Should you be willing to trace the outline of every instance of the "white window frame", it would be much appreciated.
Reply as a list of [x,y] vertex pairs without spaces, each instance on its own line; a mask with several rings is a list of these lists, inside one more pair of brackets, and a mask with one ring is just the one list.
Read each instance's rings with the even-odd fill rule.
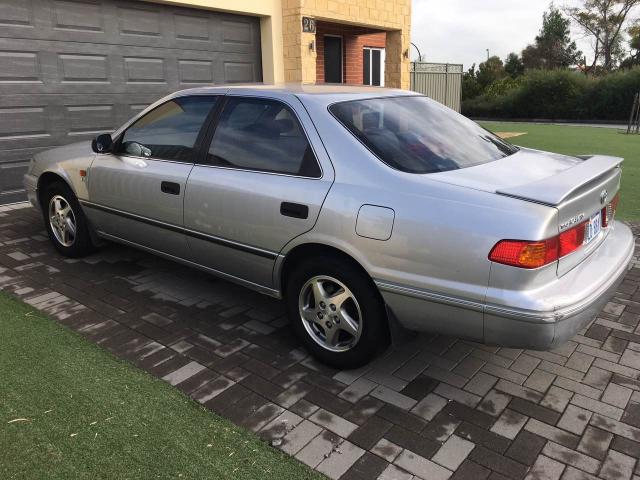
[[[368,51],[369,59],[369,77],[370,83],[367,85],[372,85],[373,73],[372,51],[380,51],[380,86],[383,87],[385,86],[385,48],[375,47],[369,47],[365,46],[363,49],[364,51]],[[364,69],[364,63],[363,66]]]
[[[340,76],[341,80],[340,83],[343,84],[345,83],[344,72],[344,63],[345,59],[344,48],[344,39],[342,35],[328,34],[324,34],[323,37],[327,37],[340,38]],[[324,68],[326,72],[326,58],[324,58],[325,63]],[[325,77],[325,83],[326,81],[326,75]]]

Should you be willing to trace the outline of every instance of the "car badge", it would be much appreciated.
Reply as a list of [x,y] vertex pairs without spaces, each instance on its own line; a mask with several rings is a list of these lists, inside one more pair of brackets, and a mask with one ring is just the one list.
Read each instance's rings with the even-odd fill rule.
[[605,189],[601,192],[600,197],[600,201],[602,205],[606,204],[608,197],[608,193],[606,189]]

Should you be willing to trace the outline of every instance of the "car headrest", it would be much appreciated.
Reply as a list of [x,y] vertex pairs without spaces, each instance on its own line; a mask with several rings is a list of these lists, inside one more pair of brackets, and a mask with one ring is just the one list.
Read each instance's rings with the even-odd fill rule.
[[286,119],[280,119],[274,120],[274,129],[280,134],[291,131],[294,127],[294,122],[290,119],[284,118]]
[[379,112],[371,111],[362,114],[362,120],[363,130],[375,129],[379,128],[379,122],[380,116]]

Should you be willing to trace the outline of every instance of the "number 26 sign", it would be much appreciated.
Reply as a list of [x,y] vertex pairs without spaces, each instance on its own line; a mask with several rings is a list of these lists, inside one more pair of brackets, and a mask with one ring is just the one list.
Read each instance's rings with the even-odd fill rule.
[[302,20],[303,33],[315,33],[316,31],[316,23],[315,19],[308,17],[303,17]]

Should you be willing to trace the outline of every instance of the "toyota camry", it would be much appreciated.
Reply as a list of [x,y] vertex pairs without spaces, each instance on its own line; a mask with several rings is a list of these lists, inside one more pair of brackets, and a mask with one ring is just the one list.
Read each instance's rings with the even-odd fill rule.
[[545,350],[560,345],[589,324],[621,283],[633,255],[634,241],[630,228],[616,220],[623,159],[601,155],[568,156],[516,147],[441,104],[413,92],[363,87],[283,85],[197,88],[178,92],[156,102],[110,135],[36,154],[23,180],[32,204],[41,209],[51,241],[62,256],[79,257],[90,253],[105,240],[123,243],[186,264],[283,300],[293,329],[307,349],[322,361],[341,368],[361,366],[389,343],[396,324],[407,329],[463,337],[488,344]]

